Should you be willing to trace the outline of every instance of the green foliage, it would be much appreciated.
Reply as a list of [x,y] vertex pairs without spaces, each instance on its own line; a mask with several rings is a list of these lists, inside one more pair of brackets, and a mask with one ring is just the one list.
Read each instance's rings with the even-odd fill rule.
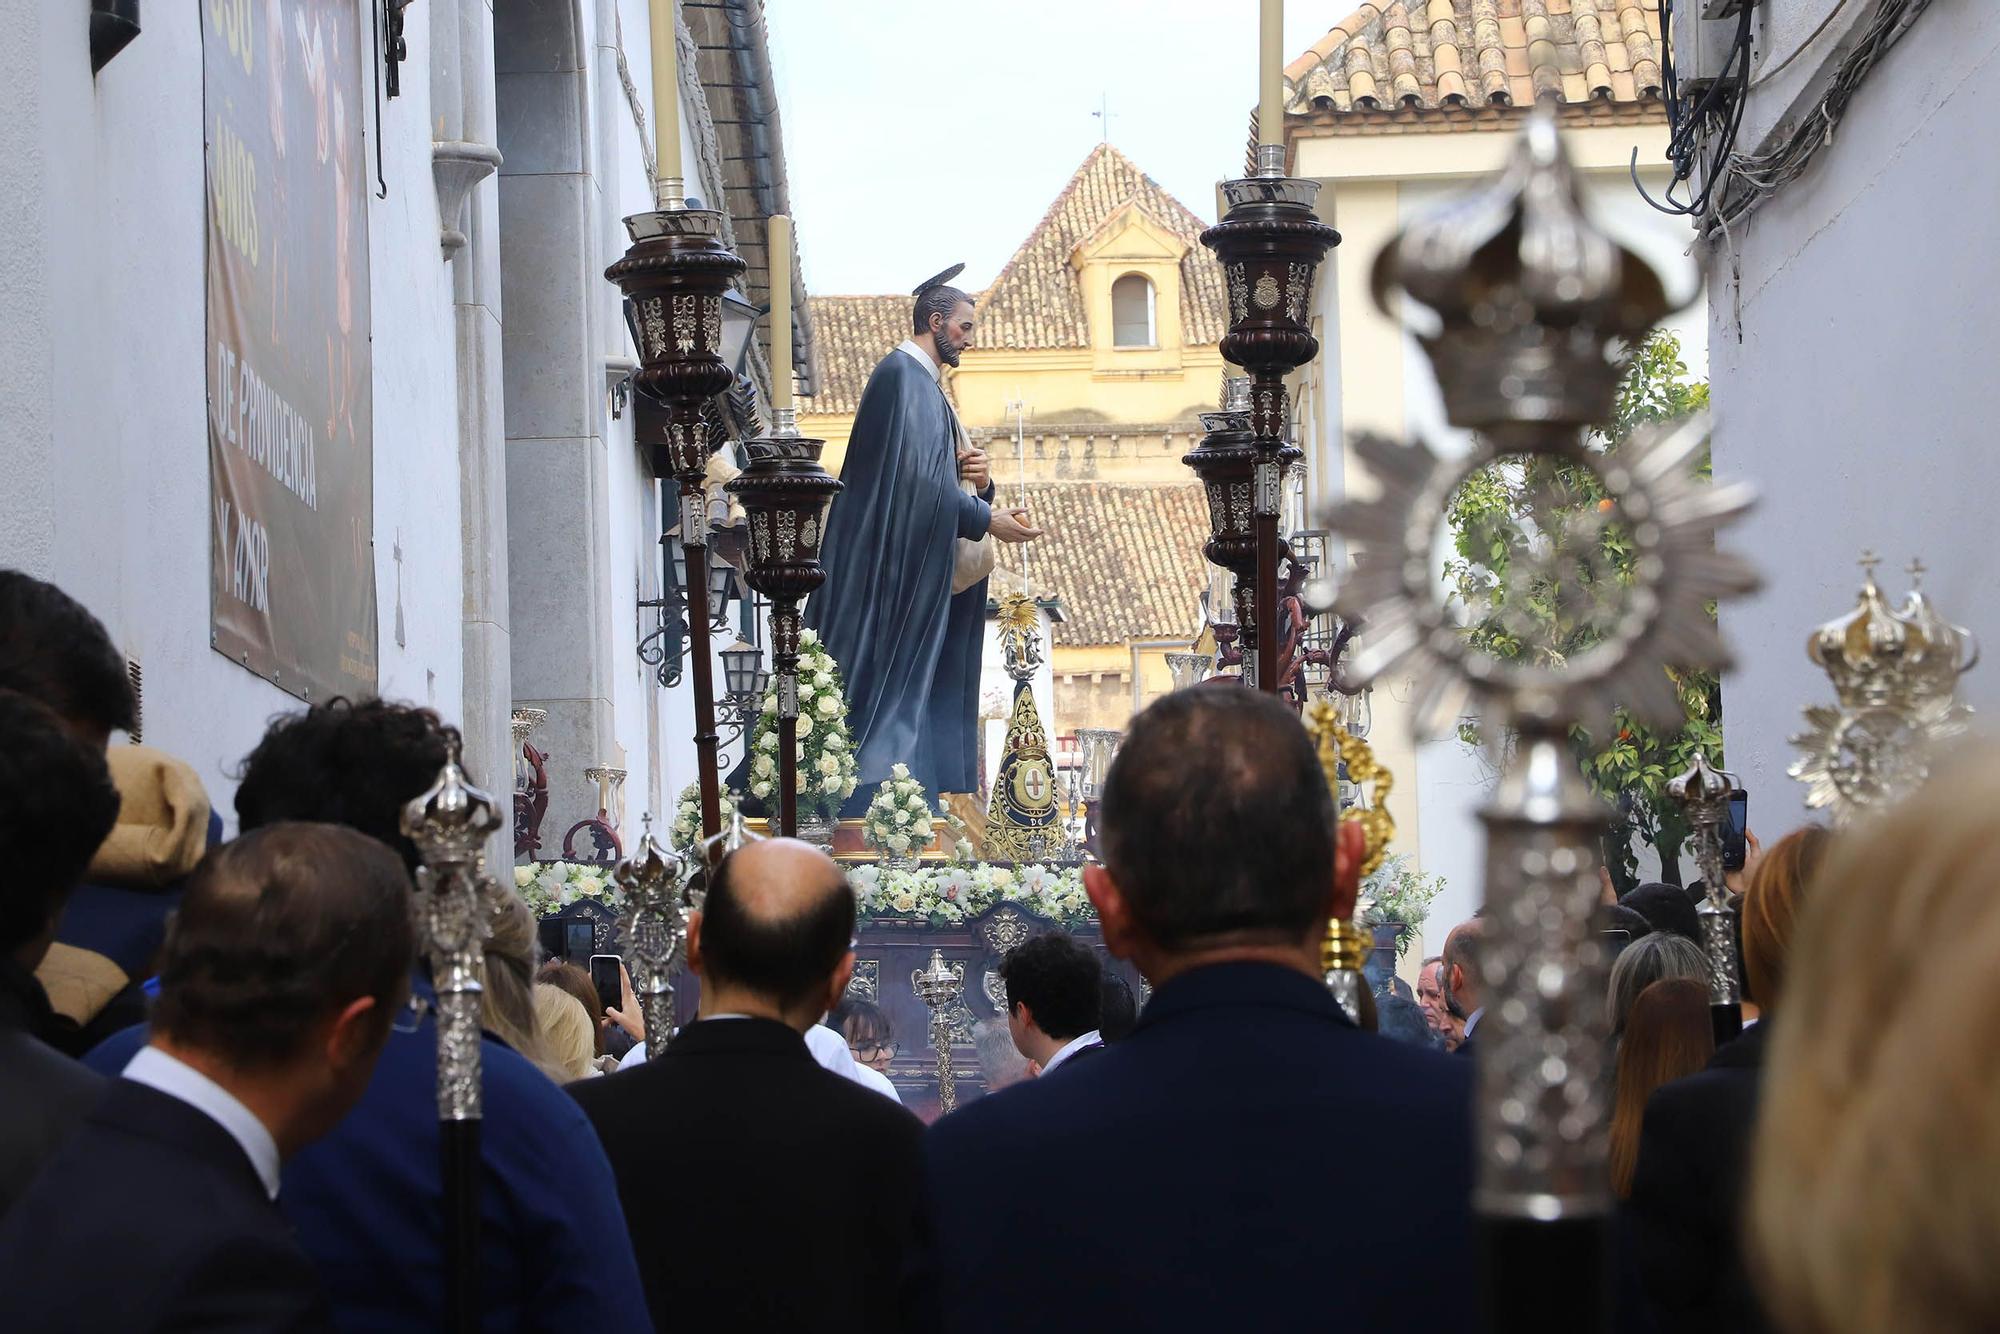
[[1410,868],[1404,855],[1396,854],[1386,858],[1362,885],[1362,897],[1370,903],[1370,921],[1376,923],[1395,923],[1399,926],[1396,949],[1400,961],[1419,929],[1428,918],[1431,904],[1446,886],[1442,875],[1420,873]]
[[[1604,611],[1632,581],[1633,541],[1623,525],[1602,518],[1611,506],[1598,475],[1589,468],[1518,456],[1491,463],[1461,486],[1448,508],[1452,547],[1444,572],[1472,642],[1497,658],[1556,667],[1597,645],[1609,621]],[[1619,708],[1603,738],[1574,728],[1571,742],[1583,770],[1601,796],[1615,804],[1623,818],[1606,843],[1607,861],[1622,889],[1633,880],[1631,833],[1656,848],[1667,879],[1679,880],[1678,857],[1689,833],[1678,804],[1666,797],[1666,783],[1690,764],[1697,749],[1721,763],[1720,684],[1711,672],[1684,673],[1665,667],[1684,711],[1678,727],[1650,729]],[[1708,384],[1690,379],[1673,335],[1661,330],[1627,354],[1611,420],[1592,431],[1588,444],[1600,454],[1615,455],[1637,428],[1706,407]],[[1469,728],[1463,739],[1479,740]]]

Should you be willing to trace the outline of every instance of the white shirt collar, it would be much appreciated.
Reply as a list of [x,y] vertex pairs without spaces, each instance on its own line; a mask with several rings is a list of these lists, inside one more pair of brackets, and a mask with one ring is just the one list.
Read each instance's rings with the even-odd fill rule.
[[241,1147],[271,1199],[277,1199],[280,1182],[280,1157],[274,1138],[262,1121],[232,1094],[199,1071],[157,1047],[148,1046],[140,1050],[124,1068],[123,1076],[190,1105],[220,1125]]
[[927,369],[934,381],[941,381],[941,367],[915,340],[905,339],[897,349],[911,356]]
[[1091,1030],[1071,1040],[1053,1055],[1043,1067],[1041,1074],[1045,1075],[1056,1068],[1076,1052],[1081,1049],[1101,1042],[1100,1030]]
[[1483,1006],[1474,1010],[1468,1017],[1465,1024],[1464,1033],[1465,1038],[1471,1037],[1477,1024],[1483,1016],[1484,1010]]

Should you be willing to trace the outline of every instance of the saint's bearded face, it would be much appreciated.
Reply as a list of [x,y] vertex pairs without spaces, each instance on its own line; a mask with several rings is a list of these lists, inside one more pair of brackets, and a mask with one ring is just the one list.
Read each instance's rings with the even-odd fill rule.
[[933,317],[933,329],[934,341],[943,364],[956,367],[960,364],[961,354],[972,342],[975,323],[972,302],[962,301],[956,305],[948,318]]

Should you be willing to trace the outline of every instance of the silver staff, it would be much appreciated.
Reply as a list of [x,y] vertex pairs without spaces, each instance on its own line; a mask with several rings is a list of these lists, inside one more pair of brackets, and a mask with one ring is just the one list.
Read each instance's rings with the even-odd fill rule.
[[1740,967],[1735,925],[1736,915],[1726,896],[1722,830],[1727,821],[1730,796],[1741,787],[1734,773],[1712,767],[1704,754],[1697,752],[1690,768],[1669,782],[1667,794],[1684,805],[1691,829],[1694,854],[1707,893],[1697,911],[1708,968],[1711,1012],[1717,1046],[1739,1036],[1742,1026]]
[[949,1114],[956,1107],[955,1082],[952,1055],[954,1028],[950,1011],[962,993],[965,964],[961,960],[946,964],[940,950],[934,949],[926,968],[911,972],[912,989],[931,1011],[930,1036],[935,1050],[940,1112]]
[[[1606,348],[1636,341],[1670,308],[1658,278],[1641,259],[1597,230],[1584,213],[1553,114],[1544,107],[1528,120],[1502,173],[1413,224],[1377,258],[1372,276],[1379,303],[1395,313],[1397,291],[1434,312],[1440,328],[1424,339],[1451,423],[1476,433],[1470,457],[1446,462],[1421,445],[1362,438],[1355,448],[1382,486],[1378,499],[1342,504],[1327,524],[1367,550],[1335,602],[1338,613],[1370,627],[1349,679],[1359,683],[1405,662],[1419,681],[1418,726],[1430,729],[1454,720],[1470,696],[1514,739],[1482,818],[1487,834],[1477,1110],[1479,1161],[1476,1201],[1487,1247],[1488,1315],[1497,1329],[1597,1330],[1608,1325],[1611,1197],[1607,1164],[1608,1045],[1604,959],[1594,924],[1599,840],[1610,815],[1574,761],[1568,736],[1573,723],[1606,719],[1617,705],[1642,718],[1678,717],[1680,704],[1663,664],[1721,666],[1727,657],[1706,604],[1755,586],[1749,567],[1713,547],[1714,530],[1749,507],[1748,491],[1698,480],[1693,472],[1707,434],[1699,419],[1642,431],[1613,453],[1586,447],[1585,428],[1609,418],[1620,372]],[[1593,474],[1604,498],[1601,507],[1513,553],[1506,583],[1522,599],[1539,590],[1575,591],[1578,552],[1597,557],[1606,527],[1615,524],[1630,544],[1630,583],[1597,618],[1590,646],[1503,661],[1469,638],[1441,598],[1431,556],[1454,494],[1467,479],[1502,460],[1525,475]]]
[[487,794],[470,785],[460,765],[460,742],[454,734],[448,742],[447,760],[433,787],[404,806],[400,826],[418,850],[416,911],[435,989],[437,1022],[437,1088],[445,1209],[447,1329],[469,1333],[479,1325],[479,1228],[482,952],[500,890],[485,870],[482,846],[504,824],[500,810]]
[[676,1016],[672,971],[680,957],[686,937],[688,912],[683,889],[687,864],[682,856],[663,847],[652,836],[649,822],[631,856],[614,867],[613,877],[623,890],[625,913],[621,922],[627,969],[641,1006],[649,1061],[662,1055],[673,1035]]

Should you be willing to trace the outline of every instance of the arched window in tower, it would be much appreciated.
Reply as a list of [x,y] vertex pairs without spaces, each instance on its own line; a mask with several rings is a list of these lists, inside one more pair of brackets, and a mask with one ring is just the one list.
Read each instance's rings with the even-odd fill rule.
[[1155,325],[1155,291],[1151,282],[1140,274],[1128,274],[1116,280],[1112,286],[1113,346],[1120,348],[1144,348],[1156,346]]

